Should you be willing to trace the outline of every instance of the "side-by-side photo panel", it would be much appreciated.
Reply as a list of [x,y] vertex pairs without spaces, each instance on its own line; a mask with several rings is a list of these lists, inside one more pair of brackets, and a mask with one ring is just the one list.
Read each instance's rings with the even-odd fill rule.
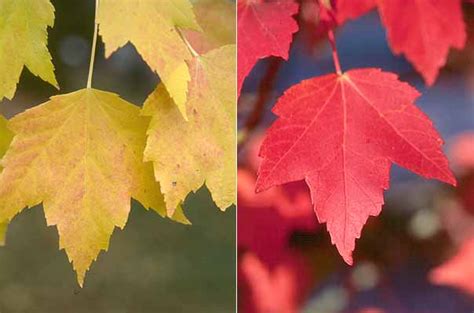
[[471,313],[474,309],[474,161],[474,3],[461,0],[368,0],[361,1],[323,0],[238,0],[238,87],[238,313]]
[[100,0],[74,1],[47,0],[0,0],[0,244],[0,313],[77,313],[236,312],[236,261],[237,89],[236,2],[231,0]]

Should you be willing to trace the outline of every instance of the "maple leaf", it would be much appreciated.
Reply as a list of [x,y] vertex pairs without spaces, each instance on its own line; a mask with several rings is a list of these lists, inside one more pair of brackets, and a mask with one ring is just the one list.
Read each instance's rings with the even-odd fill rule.
[[255,193],[256,171],[261,160],[258,156],[258,152],[263,136],[259,134],[251,139],[246,146],[246,150],[239,154],[239,164],[237,184],[238,206],[239,217],[237,221],[238,235],[237,241],[239,249],[250,250],[268,266],[272,268],[281,262],[289,252],[291,235],[296,231],[315,232],[318,226],[313,210],[307,187],[301,182],[296,182],[273,188],[261,193]]
[[230,44],[235,44],[236,38],[236,15],[235,4],[227,0],[199,0],[193,4],[193,6],[196,18],[203,31],[187,30],[184,31],[186,37],[189,41],[191,45],[199,54],[203,54],[211,50]]
[[189,88],[188,101],[186,105],[189,121],[183,120],[165,90],[161,85],[149,96],[144,105],[143,114],[153,116],[147,133],[148,137],[145,152],[145,161],[153,161],[156,180],[160,183],[168,209],[171,213],[178,204],[183,201],[188,193],[197,190],[205,183],[212,195],[213,199],[219,208],[224,209],[235,202],[236,160],[236,146],[235,129],[236,125],[235,102],[235,45],[228,45],[194,58],[190,63],[192,77]]
[[243,311],[249,313],[277,312],[286,313],[297,313],[311,286],[311,274],[306,263],[299,255],[293,255],[289,254],[273,269],[267,267],[258,257],[251,253],[245,253],[238,262],[239,266],[239,285],[242,290],[238,291],[240,295],[244,295],[246,300],[243,304],[244,308]]
[[[2,158],[8,149],[13,138],[13,132],[9,129],[7,125],[7,121],[4,117],[0,115],[0,158]],[[3,169],[0,163],[0,171]]]
[[376,7],[377,3],[377,0],[360,0],[356,1],[350,0],[335,0],[335,10],[337,22],[340,24],[342,24],[350,19],[355,19],[365,14]]
[[329,31],[341,25],[350,19],[355,19],[365,14],[376,7],[376,0],[359,0],[355,1],[351,0],[300,0],[300,13],[298,22],[301,30],[300,35],[304,42],[303,48],[307,49],[310,54],[314,53],[315,45],[323,39],[325,40]]
[[99,32],[105,44],[105,52],[107,58],[116,50],[129,42],[133,44],[145,61],[158,75],[176,104],[186,119],[186,113],[185,106],[187,89],[187,85],[190,78],[189,70],[185,61],[190,60],[192,56],[177,28],[200,30],[200,26],[196,22],[191,3],[187,0],[176,0],[170,1],[158,0],[140,1],[118,0],[101,0],[98,10],[97,20],[99,24]]
[[460,0],[442,0],[434,2],[429,0],[415,0],[411,1],[399,0],[378,0],[378,7],[382,21],[387,30],[388,40],[393,51],[398,54],[403,53],[406,57],[422,75],[427,85],[432,85],[438,76],[439,70],[446,62],[450,47],[461,49],[465,46],[466,35],[461,4]]
[[[4,117],[0,115],[0,158],[2,158],[6,152],[13,138],[13,133],[8,129],[7,125],[7,121]],[[8,227],[8,222],[3,222],[5,223],[0,223],[0,246],[3,246],[5,243],[6,232]],[[0,172],[1,170],[2,172],[3,168],[0,164]]]
[[[100,251],[108,249],[109,239],[115,227],[124,228],[130,209],[131,196],[139,201],[147,208],[151,207],[163,216],[164,212],[164,202],[158,184],[154,181],[152,163],[143,163],[143,150],[145,145],[147,118],[139,116],[139,108],[121,99],[115,94],[93,89],[84,89],[69,94],[52,97],[50,101],[22,113],[10,120],[9,126],[16,135],[2,162],[4,169],[0,176],[0,222],[7,222],[26,207],[32,207],[42,202],[48,226],[56,224],[60,239],[60,248],[64,248],[77,274],[78,283],[82,286],[85,273]],[[181,211],[175,219],[182,220]]]
[[459,171],[467,171],[474,170],[474,131],[468,131],[459,135],[458,135],[450,149],[450,153],[452,160],[453,164],[461,170]]
[[362,227],[370,215],[379,215],[383,201],[383,191],[389,188],[389,170],[392,162],[428,178],[434,178],[455,185],[455,180],[448,166],[448,162],[441,150],[442,141],[429,119],[412,103],[420,94],[409,85],[398,80],[396,75],[372,68],[352,70],[340,75],[331,74],[306,80],[290,88],[278,101],[272,111],[279,117],[269,129],[259,152],[263,160],[259,170],[256,191],[262,191],[272,186],[303,179],[309,185],[316,213],[320,222],[326,222],[331,239],[346,262],[351,264],[356,238],[360,237]]
[[48,0],[4,0],[0,2],[0,68],[2,75],[0,75],[0,101],[4,98],[12,99],[16,90],[16,86],[19,81],[22,70],[26,66],[33,74],[38,76],[49,83],[58,88],[58,84],[54,74],[54,67],[51,61],[52,58],[47,48],[47,26],[53,27],[54,23],[54,8]]
[[298,12],[298,4],[292,0],[279,0],[268,2],[261,0],[244,0],[238,2],[238,90],[239,96],[244,80],[258,60],[264,58],[271,56],[276,56],[284,59],[288,59],[288,54],[293,34],[298,30],[298,26],[293,16]]
[[458,253],[450,260],[431,271],[430,275],[430,279],[434,284],[453,286],[470,294],[474,295],[474,282],[472,279],[474,276],[474,239],[464,241]]
[[[474,131],[468,131],[457,136],[452,144],[450,148],[450,155],[453,166],[457,174],[459,185],[456,189],[457,198],[463,205],[466,210],[474,214]],[[468,223],[469,218],[462,218],[462,222]],[[459,223],[455,228],[460,231]]]

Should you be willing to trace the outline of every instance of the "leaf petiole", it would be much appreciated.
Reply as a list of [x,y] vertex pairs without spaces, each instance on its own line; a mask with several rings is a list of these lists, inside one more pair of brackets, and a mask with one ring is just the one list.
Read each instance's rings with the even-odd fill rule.
[[199,53],[195,50],[194,49],[186,38],[183,34],[179,28],[176,28],[176,29],[183,41],[186,45],[188,49],[194,58],[195,57],[199,57]]
[[335,37],[332,29],[328,31],[328,39],[331,45],[332,51],[332,55],[336,72],[339,75],[343,74],[342,73],[339,59],[337,51]]
[[98,12],[99,4],[99,0],[96,0],[95,5],[94,29],[93,40],[92,44],[90,61],[88,77],[87,84],[87,88],[91,88],[92,84],[92,79],[94,67],[96,48],[98,31],[97,12]]

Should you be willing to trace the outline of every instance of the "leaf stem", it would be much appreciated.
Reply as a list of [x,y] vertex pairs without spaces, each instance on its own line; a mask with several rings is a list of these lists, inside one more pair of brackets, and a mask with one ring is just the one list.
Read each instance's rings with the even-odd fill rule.
[[337,51],[335,37],[332,29],[331,28],[328,32],[328,38],[331,45],[332,51],[332,55],[336,72],[339,75],[343,74],[342,73],[339,59]]
[[99,0],[95,0],[95,8],[94,25],[94,29],[93,40],[92,44],[90,61],[88,77],[87,84],[87,88],[91,88],[92,84],[92,79],[94,67],[96,49],[97,41],[98,29],[97,14],[99,6]]
[[189,50],[193,57],[199,57],[199,53],[197,53],[183,34],[181,30],[179,28],[175,28],[177,29],[177,31]]

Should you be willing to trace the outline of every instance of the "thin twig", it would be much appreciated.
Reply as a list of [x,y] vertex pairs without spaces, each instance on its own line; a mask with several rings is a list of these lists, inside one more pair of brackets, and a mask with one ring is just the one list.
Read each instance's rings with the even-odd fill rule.
[[260,123],[263,117],[265,109],[265,105],[269,99],[279,70],[282,63],[282,60],[279,58],[273,58],[268,66],[267,72],[261,81],[258,90],[258,97],[254,104],[253,103],[253,108],[245,122],[242,131],[242,135],[239,141],[238,146],[239,150],[245,145],[252,133],[257,127]]
[[99,0],[96,0],[95,10],[94,25],[94,29],[93,40],[92,44],[90,61],[88,77],[87,84],[87,88],[91,88],[92,84],[92,80],[94,67],[96,48],[98,31],[97,12],[98,12],[99,4]]

